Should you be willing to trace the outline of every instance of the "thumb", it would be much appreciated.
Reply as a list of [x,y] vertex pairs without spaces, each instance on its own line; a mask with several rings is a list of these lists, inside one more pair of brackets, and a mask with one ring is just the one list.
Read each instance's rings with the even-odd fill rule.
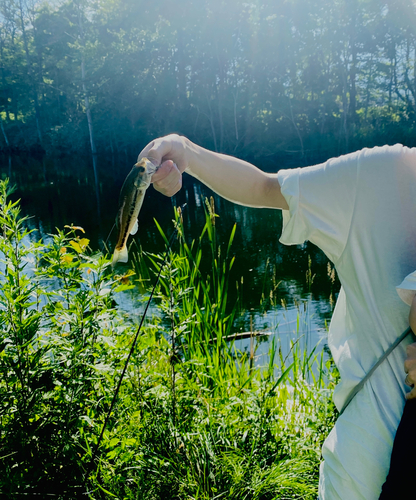
[[163,158],[169,154],[171,150],[171,146],[169,142],[160,138],[155,140],[154,140],[147,145],[141,152],[138,157],[138,162],[142,157],[147,157],[154,165],[158,167],[162,162]]
[[416,397],[416,388],[414,387],[410,392],[406,394],[406,400],[408,400],[415,399]]

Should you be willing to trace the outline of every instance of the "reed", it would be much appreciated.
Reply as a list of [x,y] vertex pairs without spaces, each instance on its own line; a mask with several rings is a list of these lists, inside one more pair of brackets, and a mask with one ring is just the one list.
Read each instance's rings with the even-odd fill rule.
[[[179,235],[177,249],[171,253],[158,293],[159,304],[165,318],[160,326],[157,352],[166,360],[160,382],[164,389],[163,395],[157,402],[159,418],[145,426],[156,433],[148,435],[147,444],[154,443],[163,435],[165,444],[152,448],[159,460],[159,467],[147,469],[146,478],[138,483],[140,491],[146,491],[144,498],[163,498],[163,491],[169,491],[172,498],[316,498],[320,447],[335,418],[335,411],[330,399],[337,377],[335,368],[322,350],[308,353],[301,350],[300,343],[294,339],[289,354],[284,359],[278,336],[274,336],[270,345],[268,366],[256,366],[253,362],[256,338],[252,337],[251,353],[240,352],[236,347],[233,326],[238,304],[228,302],[229,274],[235,259],[232,246],[236,228],[232,228],[224,250],[216,241],[216,216],[212,202],[206,202],[205,223],[198,239],[188,243],[179,212],[174,213]],[[134,267],[139,280],[154,274],[160,264],[160,257],[140,250],[133,255]],[[174,373],[175,383],[168,386],[165,381]],[[170,406],[163,403],[170,399],[176,403]],[[159,226],[162,237],[168,240]]]

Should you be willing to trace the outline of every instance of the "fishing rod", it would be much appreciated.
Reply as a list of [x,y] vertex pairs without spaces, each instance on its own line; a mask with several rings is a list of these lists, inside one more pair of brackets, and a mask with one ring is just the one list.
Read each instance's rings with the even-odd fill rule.
[[[120,388],[128,366],[131,357],[134,351],[142,326],[155,291],[159,283],[162,272],[167,262],[168,256],[173,243],[176,239],[178,232],[178,226],[177,224],[169,240],[162,263],[159,269],[155,283],[152,289],[144,310],[139,326],[137,330],[119,380],[109,409],[102,427],[100,435],[96,444],[84,476],[84,480],[87,480],[93,469],[95,460],[97,456],[99,447],[101,443],[103,436],[116,402]],[[184,203],[180,208],[181,214],[188,203]]]

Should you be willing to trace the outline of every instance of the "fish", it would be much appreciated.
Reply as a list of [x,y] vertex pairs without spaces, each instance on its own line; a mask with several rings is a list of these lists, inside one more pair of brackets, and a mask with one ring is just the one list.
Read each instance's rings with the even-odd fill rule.
[[121,189],[119,201],[119,208],[116,220],[116,226],[118,229],[118,237],[112,260],[112,268],[119,262],[125,263],[128,262],[128,255],[127,244],[128,236],[136,234],[138,227],[138,216],[143,203],[144,197],[147,189],[150,185],[152,176],[158,168],[147,158],[142,158],[135,164],[125,180]]

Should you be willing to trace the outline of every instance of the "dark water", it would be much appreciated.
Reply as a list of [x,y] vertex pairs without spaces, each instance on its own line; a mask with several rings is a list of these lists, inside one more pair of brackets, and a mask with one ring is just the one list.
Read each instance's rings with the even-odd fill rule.
[[[168,199],[149,187],[139,218],[139,230],[135,237],[145,251],[162,252],[164,245],[154,222],[155,218],[168,235],[172,231],[173,206],[187,202],[184,218],[185,233],[189,241],[199,236],[204,223],[204,198],[213,195],[215,200],[217,234],[220,243],[227,244],[233,224],[238,223],[233,248],[236,258],[230,285],[231,301],[239,300],[239,315],[235,324],[235,332],[246,332],[251,328],[279,334],[283,344],[300,334],[305,345],[312,346],[324,335],[326,322],[330,320],[331,312],[330,294],[339,287],[332,284],[327,272],[328,260],[314,245],[307,244],[297,247],[286,247],[278,242],[282,225],[281,212],[277,210],[249,208],[235,205],[217,196],[203,185],[188,176],[184,176],[184,187],[174,198]],[[9,178],[16,187],[13,199],[21,198],[22,214],[33,216],[29,224],[39,229],[41,235],[51,233],[67,224],[79,225],[84,228],[93,248],[98,248],[107,238],[112,228],[118,208],[118,196],[123,181],[134,161],[117,164],[103,161],[98,161],[99,185],[95,185],[91,162],[88,158],[73,160],[66,159],[38,160],[31,158],[0,157],[0,176]],[[311,285],[307,277],[308,266],[315,277]],[[256,354],[267,352],[267,342],[263,343]],[[248,341],[241,341],[241,348],[248,348]],[[116,235],[114,231],[109,243],[113,245]],[[238,295],[235,284],[238,280],[239,286]]]

